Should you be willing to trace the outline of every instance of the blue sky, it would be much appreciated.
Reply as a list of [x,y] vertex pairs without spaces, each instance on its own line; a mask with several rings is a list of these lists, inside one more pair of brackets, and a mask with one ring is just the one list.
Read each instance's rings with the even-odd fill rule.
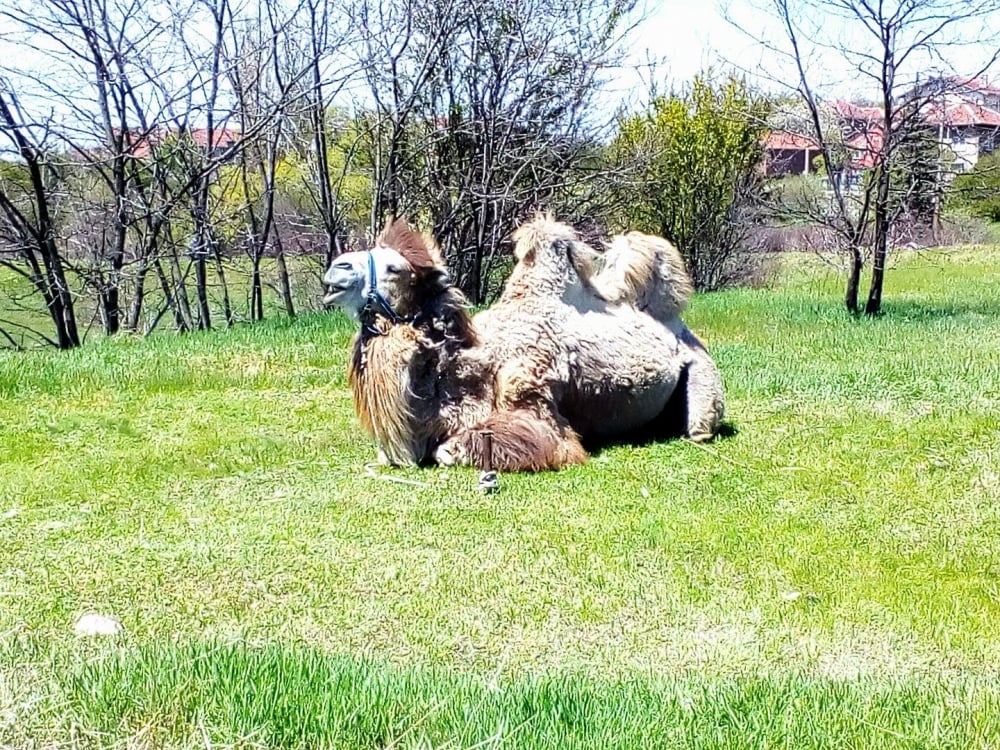
[[[747,0],[703,0],[699,2],[684,0],[647,0],[646,4],[637,11],[645,17],[639,23],[629,45],[630,55],[624,59],[613,88],[612,97],[619,96],[627,102],[642,103],[648,90],[652,77],[661,89],[688,82],[698,73],[709,68],[727,70],[734,66],[754,74],[761,70],[762,61],[767,60],[776,67],[773,55],[768,56],[754,38],[775,37],[780,30],[768,15],[760,12]],[[659,60],[654,72],[644,64],[650,58]],[[729,15],[741,25],[743,32],[727,19]]]

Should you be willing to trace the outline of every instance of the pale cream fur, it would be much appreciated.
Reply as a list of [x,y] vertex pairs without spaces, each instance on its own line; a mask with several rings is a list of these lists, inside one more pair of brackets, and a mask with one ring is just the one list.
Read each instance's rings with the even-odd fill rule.
[[680,254],[670,242],[662,238],[637,232],[630,232],[613,238],[605,255],[603,270],[592,279],[594,286],[610,301],[632,305],[664,323],[680,315],[688,305],[693,289]]

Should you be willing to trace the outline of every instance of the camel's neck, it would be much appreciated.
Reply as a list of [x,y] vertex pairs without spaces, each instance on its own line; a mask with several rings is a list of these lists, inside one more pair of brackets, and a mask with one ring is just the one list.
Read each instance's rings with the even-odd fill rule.
[[362,333],[356,337],[349,377],[352,387],[356,412],[363,429],[374,437],[382,453],[393,464],[417,464],[424,458],[426,437],[420,427],[413,403],[414,387],[410,373],[411,364],[422,355],[422,347],[418,339],[416,330],[409,326],[393,326],[382,335],[373,336]]
[[374,437],[388,460],[396,464],[413,464],[427,461],[446,430],[447,416],[442,414],[443,403],[454,400],[452,393],[461,389],[452,388],[463,352],[475,343],[475,332],[460,295],[453,296],[446,290],[435,298],[411,324],[392,325],[381,320],[378,335],[362,332],[355,339],[349,376],[353,391],[357,415],[364,429]]
[[437,290],[426,298],[413,324],[428,338],[436,343],[443,343],[450,347],[467,348],[477,344],[477,336],[467,309],[466,299],[458,289],[452,286]]

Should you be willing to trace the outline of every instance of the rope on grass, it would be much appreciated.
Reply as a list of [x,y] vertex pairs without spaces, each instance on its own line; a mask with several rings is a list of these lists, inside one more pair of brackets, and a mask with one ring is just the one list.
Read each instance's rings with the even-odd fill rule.
[[377,464],[369,463],[364,465],[366,476],[371,478],[386,481],[413,486],[425,487],[430,485],[428,483],[399,477],[392,476],[387,474],[381,474],[377,472]]

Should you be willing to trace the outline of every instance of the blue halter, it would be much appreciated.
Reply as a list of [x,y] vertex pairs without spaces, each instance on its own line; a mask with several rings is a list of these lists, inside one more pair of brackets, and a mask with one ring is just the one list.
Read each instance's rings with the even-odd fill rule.
[[398,314],[377,288],[376,269],[373,254],[369,250],[368,257],[369,287],[365,305],[363,309],[361,318],[364,331],[370,335],[383,335],[383,332],[374,326],[375,317],[380,315],[388,319],[394,325],[413,323],[416,316],[405,317]]

